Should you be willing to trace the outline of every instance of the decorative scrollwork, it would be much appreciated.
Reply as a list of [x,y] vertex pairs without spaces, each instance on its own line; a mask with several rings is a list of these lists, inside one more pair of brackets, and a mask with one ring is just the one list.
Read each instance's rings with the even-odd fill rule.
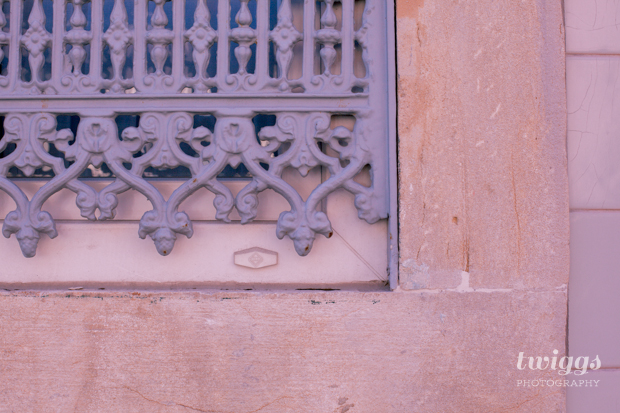
[[[138,222],[138,236],[152,239],[159,254],[170,255],[178,235],[193,236],[192,223],[182,203],[202,188],[213,193],[216,220],[230,223],[235,208],[245,225],[258,217],[259,193],[270,189],[285,199],[289,206],[278,215],[275,236],[291,238],[298,255],[308,255],[318,234],[330,237],[333,232],[324,201],[332,192],[343,189],[353,194],[359,217],[371,223],[388,216],[387,142],[387,66],[374,64],[385,60],[385,17],[376,0],[367,0],[360,29],[354,32],[354,5],[352,0],[322,0],[320,17],[314,4],[281,0],[275,27],[270,28],[269,2],[262,0],[242,0],[235,16],[237,27],[230,27],[230,2],[219,1],[217,28],[211,27],[211,13],[206,0],[197,0],[192,27],[183,26],[184,5],[173,1],[172,16],[166,15],[166,0],[157,0],[149,21],[149,0],[134,0],[131,19],[124,0],[115,0],[106,29],[102,1],[92,2],[89,13],[83,12],[88,0],[57,0],[47,11],[47,20],[57,25],[48,32],[43,0],[34,0],[27,27],[8,23],[0,12],[0,61],[8,49],[10,63],[7,75],[0,77],[4,137],[0,137],[0,188],[14,200],[17,207],[6,216],[2,230],[5,237],[15,235],[25,256],[34,257],[41,233],[55,238],[57,231],[51,214],[42,209],[48,198],[66,188],[76,194],[76,204],[85,219],[105,221],[115,219],[122,192],[135,190],[151,203]],[[170,196],[164,196],[145,175],[178,168],[189,170],[190,178],[180,182]],[[235,195],[218,177],[225,168],[244,165],[252,179]],[[306,198],[282,177],[292,171],[303,178],[321,175],[322,180]],[[79,178],[86,169],[105,168],[114,176],[104,187],[95,189]],[[44,170],[48,178],[30,199],[11,176],[40,177]],[[360,44],[367,76],[358,80],[353,71],[355,41]],[[363,168],[370,168],[372,185],[364,186],[355,181]],[[72,116],[72,129],[60,129],[57,116]],[[128,127],[117,117],[139,115],[139,122]],[[275,122],[261,128],[258,115],[275,115]],[[347,128],[332,121],[345,114],[354,122]],[[27,51],[28,68],[21,67],[20,50]],[[301,68],[297,79],[289,79],[290,67]],[[186,62],[192,61],[197,74],[190,77]],[[342,57],[339,71],[334,70],[339,49]],[[217,64],[216,74],[207,69],[213,58]],[[69,1],[73,4],[72,16],[64,16]],[[303,34],[295,26],[303,16],[304,22]],[[230,71],[235,58],[239,71]],[[57,95],[41,100],[41,93]],[[314,29],[315,18],[320,18],[320,27]],[[217,55],[210,55],[217,41]],[[273,45],[276,62],[269,55]],[[238,44],[231,54],[232,41]]]
[[[361,114],[354,132],[342,126],[330,128],[330,114],[318,112],[278,114],[275,126],[264,127],[257,136],[250,112],[218,115],[214,131],[204,127],[193,127],[192,117],[186,112],[162,113],[148,112],[141,115],[139,126],[126,128],[119,139],[114,116],[81,116],[75,137],[69,129],[56,130],[56,120],[52,114],[10,115],[5,121],[5,135],[0,141],[2,151],[9,144],[16,144],[15,150],[0,161],[0,187],[15,200],[17,207],[4,221],[3,234],[7,237],[15,233],[25,256],[33,257],[41,233],[54,237],[57,233],[51,215],[41,210],[43,203],[54,193],[66,187],[77,193],[77,203],[86,218],[94,220],[96,208],[100,210],[99,220],[113,219],[118,202],[117,195],[131,189],[138,191],[151,202],[153,209],[144,213],[139,225],[139,237],[151,236],[160,255],[170,255],[178,234],[192,237],[192,224],[186,213],[179,210],[181,203],[202,187],[215,194],[216,218],[229,223],[233,208],[237,209],[244,223],[251,222],[257,215],[259,193],[267,189],[274,190],[286,199],[292,209],[280,213],[275,234],[280,238],[287,236],[292,239],[299,255],[308,255],[317,233],[331,237],[332,229],[328,217],[320,207],[322,200],[338,188],[343,188],[356,195],[355,202],[361,218],[373,223],[385,216],[384,206],[374,201],[373,189],[358,184],[352,180],[373,158],[364,138]],[[180,165],[189,167],[192,177],[177,188],[167,200],[143,175],[147,167],[170,169]],[[10,166],[19,167],[27,177],[37,168],[50,165],[56,175],[29,200],[17,186],[5,177]],[[332,176],[317,187],[305,202],[296,190],[281,177],[287,167],[296,168],[303,177],[317,166],[326,166]],[[227,165],[237,168],[242,162],[251,173],[253,180],[234,197],[229,189],[216,178]],[[76,178],[90,165],[100,167],[105,162],[117,179],[98,193]],[[66,168],[62,158],[51,156],[44,148],[44,142],[53,143],[71,165]],[[196,156],[189,155],[181,149],[181,143],[186,143],[194,149]],[[330,147],[337,157],[327,155],[319,146]],[[348,161],[344,168],[340,161]]]
[[[41,210],[42,205],[52,195],[64,187],[68,188],[77,194],[77,204],[83,216],[89,219],[95,219],[94,212],[96,208],[95,191],[75,178],[88,164],[75,163],[65,170],[63,159],[52,156],[44,150],[43,143],[70,141],[73,137],[71,132],[66,129],[56,131],[56,118],[49,114],[38,114],[36,115],[9,115],[5,121],[5,137],[1,140],[6,142],[0,148],[3,149],[7,142],[17,145],[15,149],[8,157],[0,159],[0,188],[13,198],[17,206],[16,210],[8,214],[3,227],[3,234],[6,238],[15,233],[25,257],[31,257],[35,255],[36,248],[41,232],[53,238],[57,235],[53,219],[50,214]],[[30,201],[17,185],[6,178],[8,170],[11,166],[19,167],[27,177],[37,168],[44,166],[51,167],[56,176],[45,184]]]

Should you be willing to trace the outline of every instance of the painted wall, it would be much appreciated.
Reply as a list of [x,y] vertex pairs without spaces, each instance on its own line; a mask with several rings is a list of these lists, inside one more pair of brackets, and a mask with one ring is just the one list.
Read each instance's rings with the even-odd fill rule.
[[0,296],[0,412],[48,411],[105,412],[350,412],[469,412],[492,411],[549,412],[565,410],[564,388],[517,386],[518,380],[557,378],[557,372],[536,373],[515,368],[518,354],[549,356],[554,349],[565,352],[568,263],[568,195],[565,140],[566,128],[564,32],[560,0],[480,0],[476,2],[397,0],[400,215],[400,285],[395,292],[80,292],[3,292]]
[[620,97],[620,88],[617,83],[620,75],[620,38],[617,32],[616,20],[620,15],[620,3],[597,0],[566,0],[567,93],[568,129],[567,141],[570,196],[571,246],[571,269],[569,287],[569,354],[575,357],[599,355],[603,369],[588,374],[588,379],[601,380],[598,388],[571,388],[568,392],[567,411],[571,413],[604,412],[619,412],[620,407],[620,279],[620,117],[615,103]]

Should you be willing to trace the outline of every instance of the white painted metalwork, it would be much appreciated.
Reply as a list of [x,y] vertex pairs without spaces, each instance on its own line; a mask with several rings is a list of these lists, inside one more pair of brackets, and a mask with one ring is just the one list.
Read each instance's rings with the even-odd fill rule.
[[[256,218],[259,193],[270,188],[285,198],[291,208],[279,215],[276,236],[292,238],[298,255],[308,255],[317,233],[329,237],[334,232],[322,205],[328,195],[341,187],[354,194],[359,217],[371,223],[388,217],[390,210],[390,140],[388,32],[386,4],[379,0],[306,1],[297,7],[288,0],[237,0],[238,11],[231,17],[231,1],[136,0],[132,4],[115,0],[108,17],[103,14],[108,0],[9,0],[8,15],[0,1],[0,62],[5,68],[0,76],[0,114],[3,118],[4,135],[0,141],[0,188],[16,202],[16,209],[7,215],[2,229],[5,238],[15,234],[24,256],[33,257],[41,234],[58,235],[53,217],[41,208],[49,197],[66,187],[76,194],[81,215],[89,220],[109,220],[115,217],[119,194],[132,189],[146,197],[153,207],[140,218],[139,237],[151,236],[160,255],[169,255],[179,234],[192,237],[192,222],[179,205],[203,187],[215,194],[216,219],[226,221],[235,208],[244,224]],[[167,198],[143,175],[146,168],[167,169],[185,165],[192,175]],[[323,167],[329,172],[305,200],[282,176],[284,169],[293,167],[304,177],[314,168]],[[11,179],[10,168],[18,168],[27,178],[41,168],[51,168],[54,175],[29,199],[20,187],[19,179]],[[236,196],[216,178],[227,165],[235,167],[243,163],[253,178]],[[78,178],[85,169],[105,163],[115,175],[115,181],[99,191]],[[77,130],[58,129],[56,117],[67,114],[80,116]],[[119,129],[116,118],[122,115],[140,115],[139,126]],[[258,114],[276,115],[275,125],[265,126],[257,132],[253,120]],[[214,129],[194,125],[195,115],[211,115],[217,118]],[[370,165],[371,186],[363,186],[352,179]],[[343,116],[353,118],[353,127],[340,126],[333,120]],[[357,22],[355,9],[361,4],[364,10]],[[50,144],[65,156],[50,154]],[[193,154],[182,148],[191,146]]]

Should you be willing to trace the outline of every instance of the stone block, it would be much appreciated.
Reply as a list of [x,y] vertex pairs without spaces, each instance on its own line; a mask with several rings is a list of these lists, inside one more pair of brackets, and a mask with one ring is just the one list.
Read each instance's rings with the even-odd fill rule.
[[213,293],[79,292],[43,293],[16,292],[0,294],[0,411],[159,412],[312,412],[365,413],[518,411],[523,413],[563,411],[564,393],[552,388],[517,388],[517,380],[542,377],[539,373],[516,369],[517,353],[548,354],[555,348],[563,352],[566,313],[565,292],[450,293],[386,292]]
[[[554,1],[494,1],[454,2],[397,0],[399,136],[401,284],[427,288],[454,288],[459,285],[462,271],[469,272],[472,287],[495,288],[554,288],[566,283],[568,271],[568,215],[566,165],[566,111],[564,77],[564,44],[561,3]],[[427,274],[418,272],[418,268],[427,268]]]

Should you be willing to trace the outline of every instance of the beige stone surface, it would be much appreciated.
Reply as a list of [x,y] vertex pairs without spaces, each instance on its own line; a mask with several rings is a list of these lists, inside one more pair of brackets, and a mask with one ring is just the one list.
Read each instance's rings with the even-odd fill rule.
[[565,394],[553,388],[517,388],[515,380],[542,377],[538,373],[516,370],[517,353],[546,354],[554,347],[564,352],[565,292],[449,293],[388,292],[382,293],[337,292],[305,293],[196,293],[80,292],[54,293],[3,293],[0,297],[0,412],[216,412],[220,413],[280,412],[393,413],[426,412],[559,412]]
[[399,0],[397,4],[398,62],[401,284],[406,288],[453,288],[460,284],[462,271],[469,271],[471,286],[490,288],[548,288],[566,284],[568,271],[568,215],[566,165],[566,108],[564,86],[564,36],[560,1],[544,0],[417,1]]

